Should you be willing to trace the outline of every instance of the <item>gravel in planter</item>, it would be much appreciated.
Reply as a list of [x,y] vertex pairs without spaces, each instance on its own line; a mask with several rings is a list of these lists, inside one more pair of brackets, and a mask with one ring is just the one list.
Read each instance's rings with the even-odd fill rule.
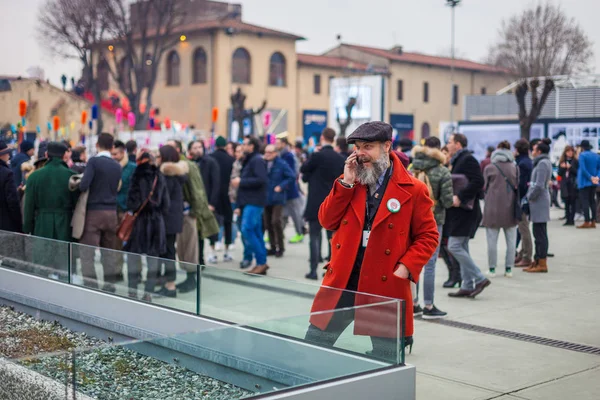
[[[246,390],[188,370],[182,367],[145,356],[121,346],[111,346],[100,340],[81,333],[75,333],[54,322],[36,320],[30,316],[13,311],[8,307],[0,306],[0,357],[20,358],[19,363],[30,369],[64,384],[72,382],[73,354],[75,359],[76,390],[93,398],[110,400],[115,399],[155,400],[206,399],[222,400],[242,398],[253,394]],[[67,353],[37,357],[28,357],[43,353],[67,350]],[[97,347],[89,350],[74,350],[78,348],[90,348]]]

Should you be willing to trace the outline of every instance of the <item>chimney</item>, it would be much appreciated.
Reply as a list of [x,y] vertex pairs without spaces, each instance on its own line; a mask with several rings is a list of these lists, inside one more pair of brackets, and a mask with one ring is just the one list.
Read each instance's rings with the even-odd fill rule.
[[395,46],[394,46],[391,51],[400,55],[404,54],[403,53],[403,46],[399,45]]

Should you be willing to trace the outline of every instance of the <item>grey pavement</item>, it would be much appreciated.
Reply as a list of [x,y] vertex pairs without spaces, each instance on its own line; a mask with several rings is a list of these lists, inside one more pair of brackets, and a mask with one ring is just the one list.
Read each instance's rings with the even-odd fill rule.
[[[417,367],[417,396],[418,400],[478,399],[527,400],[548,399],[600,399],[600,356],[476,332],[421,320],[415,322],[415,343],[412,354],[407,355],[406,362]],[[556,257],[549,259],[549,274],[529,274],[515,268],[512,279],[503,276],[503,256],[505,249],[502,234],[499,241],[499,263],[496,277],[491,279],[493,284],[474,300],[449,298],[441,283],[447,279],[447,269],[441,260],[437,265],[435,303],[441,309],[448,312],[447,319],[497,329],[592,346],[600,347],[600,230],[578,230],[572,227],[563,227],[558,219],[563,213],[559,210],[552,210],[553,221],[549,223],[550,251]],[[269,257],[269,276],[305,282],[304,275],[308,270],[308,237],[303,244],[287,245],[285,256],[279,259]],[[487,271],[487,244],[484,230],[480,229],[470,246],[473,257],[483,271]],[[217,263],[216,268],[240,271],[236,263]],[[241,246],[238,242],[235,251],[236,261],[241,259]],[[297,306],[299,311],[310,301],[303,301]],[[256,307],[266,306],[264,302],[259,301]],[[287,229],[288,238],[293,234]]]

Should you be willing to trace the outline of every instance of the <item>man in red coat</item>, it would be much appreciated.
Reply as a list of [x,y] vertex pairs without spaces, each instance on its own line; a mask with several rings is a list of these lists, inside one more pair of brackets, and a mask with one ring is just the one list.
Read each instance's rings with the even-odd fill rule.
[[354,319],[354,334],[371,336],[373,347],[371,354],[387,359],[396,359],[396,344],[402,330],[398,328],[398,303],[390,303],[377,306],[323,313],[325,311],[384,302],[380,296],[404,300],[405,320],[400,322],[404,327],[405,345],[412,345],[413,326],[412,301],[410,283],[418,280],[423,267],[431,257],[437,247],[439,236],[432,209],[433,205],[426,185],[411,176],[391,149],[392,126],[383,122],[369,122],[358,127],[346,140],[355,145],[355,151],[347,158],[343,176],[336,180],[330,193],[320,207],[319,218],[321,225],[328,230],[336,231],[332,239],[332,260],[327,266],[323,284],[314,300],[309,328],[306,337],[307,341],[332,346],[341,334]]

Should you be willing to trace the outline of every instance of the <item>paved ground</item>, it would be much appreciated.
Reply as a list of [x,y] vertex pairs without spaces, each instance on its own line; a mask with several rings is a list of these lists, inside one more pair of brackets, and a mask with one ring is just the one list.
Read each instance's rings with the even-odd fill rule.
[[[418,400],[445,399],[500,399],[504,400],[529,399],[600,399],[600,355],[593,355],[418,320],[416,324],[415,344],[412,355],[407,355],[407,363],[416,365],[418,373],[417,384]],[[583,231],[565,227],[558,219],[562,212],[556,210],[552,212],[554,220],[549,224],[550,250],[556,256],[549,261],[549,273],[531,275],[515,269],[513,278],[495,277],[492,284],[477,300],[451,299],[441,285],[447,276],[444,264],[440,261],[436,281],[436,306],[448,312],[448,319],[455,321],[592,346],[600,347],[600,231]],[[270,276],[302,281],[308,267],[308,242],[289,246],[283,259],[269,258]],[[471,245],[473,257],[482,269],[487,268],[487,248],[484,230],[480,230]],[[220,263],[217,268],[239,270],[236,264]],[[235,252],[238,261],[242,257],[239,244]],[[499,253],[503,254],[505,247],[501,239]],[[305,304],[302,300],[298,305],[300,311]],[[264,298],[253,306],[265,304]]]

